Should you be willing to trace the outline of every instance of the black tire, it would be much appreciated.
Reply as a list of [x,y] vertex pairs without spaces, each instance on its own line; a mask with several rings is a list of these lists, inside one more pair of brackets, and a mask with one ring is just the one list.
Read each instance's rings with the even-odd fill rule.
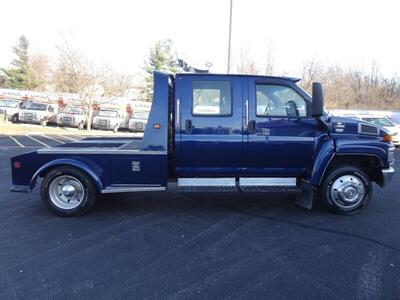
[[41,120],[40,123],[41,126],[46,127],[47,125],[47,120]]
[[119,127],[120,126],[116,125],[113,127],[113,132],[116,133],[118,132]]
[[[372,184],[367,174],[360,169],[356,167],[348,165],[336,167],[329,171],[324,180],[319,191],[319,197],[326,208],[333,212],[338,214],[349,215],[356,214],[368,206],[372,197]],[[355,193],[355,198],[354,202],[349,200],[345,201],[343,193],[339,193],[340,189],[335,189],[338,185],[345,186],[346,182],[348,183]],[[345,180],[344,184],[341,179]],[[333,195],[337,195],[337,197],[333,197]],[[347,191],[352,192],[353,191],[349,190]],[[351,193],[348,195],[352,196]]]
[[78,130],[83,130],[84,128],[84,123],[79,123],[78,126]]
[[[66,166],[62,166],[52,170],[46,174],[42,182],[41,187],[41,198],[46,207],[51,211],[56,214],[60,216],[67,217],[77,216],[81,215],[85,213],[92,207],[96,200],[97,196],[97,190],[91,179],[83,172],[73,167]],[[79,181],[83,187],[84,195],[78,206],[71,209],[66,209],[59,206],[51,199],[50,192],[50,186],[52,182],[62,176],[71,176]]]
[[14,114],[12,117],[11,121],[13,122],[11,123],[19,123],[19,118],[18,114]]

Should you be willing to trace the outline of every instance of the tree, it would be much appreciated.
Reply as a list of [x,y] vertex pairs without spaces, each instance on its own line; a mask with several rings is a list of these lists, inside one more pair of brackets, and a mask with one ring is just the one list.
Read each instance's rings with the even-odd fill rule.
[[17,45],[12,48],[14,53],[17,57],[11,63],[13,67],[7,69],[3,68],[1,70],[5,73],[6,77],[6,85],[12,88],[21,89],[32,89],[37,88],[38,84],[35,79],[30,68],[29,61],[29,41],[23,34],[19,39]]
[[246,50],[242,50],[240,54],[240,61],[236,68],[237,72],[241,74],[259,74],[259,71],[256,64],[254,59],[251,55],[249,50],[248,49]]
[[145,78],[146,82],[144,90],[141,92],[144,94],[144,98],[149,101],[152,99],[153,93],[153,72],[154,70],[170,73],[175,73],[178,71],[178,67],[176,51],[174,50],[174,46],[172,40],[165,40],[163,41],[157,41],[154,47],[150,49],[149,55],[145,63],[145,68],[146,76]]
[[33,55],[32,55],[29,60],[29,66],[32,78],[36,85],[35,89],[40,91],[45,90],[47,85],[49,81],[50,71],[50,66],[49,61],[47,56],[41,53],[37,53]]
[[87,130],[91,129],[91,121],[93,114],[93,98],[104,94],[104,90],[100,83],[105,81],[107,69],[105,67],[95,65],[82,51],[75,49],[67,41],[57,46],[59,54],[58,55],[57,66],[53,76],[53,82],[57,91],[73,93],[78,93],[80,96],[81,102],[84,107],[88,121]]

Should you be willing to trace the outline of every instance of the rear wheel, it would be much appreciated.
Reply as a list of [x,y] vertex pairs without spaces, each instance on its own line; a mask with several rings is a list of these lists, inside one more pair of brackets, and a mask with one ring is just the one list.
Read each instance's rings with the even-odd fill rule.
[[67,166],[63,166],[52,170],[44,177],[41,187],[41,197],[46,207],[56,214],[63,216],[76,216],[81,215],[88,211],[96,201],[97,191],[93,183],[87,175],[81,171],[75,168]]
[[330,171],[326,177],[320,190],[320,197],[324,205],[332,212],[340,214],[354,214],[359,212],[369,204],[372,196],[372,185],[368,175],[358,168],[351,166],[338,166]]

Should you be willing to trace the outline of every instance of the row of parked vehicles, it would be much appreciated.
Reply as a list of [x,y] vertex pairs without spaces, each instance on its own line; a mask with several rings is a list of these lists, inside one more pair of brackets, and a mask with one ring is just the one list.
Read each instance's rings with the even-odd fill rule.
[[400,147],[400,111],[377,111],[355,110],[330,110],[329,113],[335,116],[340,116],[354,119],[369,122],[384,128],[388,130],[388,131],[392,137],[392,142],[396,147]]
[[[75,106],[67,106],[61,109],[58,104],[12,99],[0,99],[0,115],[2,115],[10,121],[14,123],[20,122],[25,123],[39,124],[43,126],[47,126],[47,124],[55,124],[59,126],[74,127],[80,129],[84,129],[88,123],[88,115],[86,111],[83,107]],[[128,129],[135,132],[143,132],[147,124],[148,112],[151,104],[138,102],[134,104],[134,108],[131,106],[122,107],[118,105],[105,105],[94,110],[91,120],[91,124],[93,129],[112,130],[116,132],[120,129]]]

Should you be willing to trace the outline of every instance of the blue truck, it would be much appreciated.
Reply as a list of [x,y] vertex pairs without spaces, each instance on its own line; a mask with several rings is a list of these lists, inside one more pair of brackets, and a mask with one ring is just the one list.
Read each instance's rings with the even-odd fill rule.
[[148,122],[143,138],[90,138],[13,157],[11,161],[12,175],[12,192],[30,192],[35,186],[38,179],[42,178],[40,191],[43,202],[51,211],[63,216],[74,216],[83,214],[91,208],[99,194],[175,190],[179,192],[272,192],[295,193],[298,204],[310,209],[316,199],[323,202],[330,211],[340,214],[354,214],[366,207],[372,198],[372,181],[384,188],[394,175],[394,148],[389,133],[384,129],[364,121],[330,116],[324,112],[322,84],[313,83],[312,97],[297,85],[298,79],[286,77],[184,73],[174,75],[154,72],[154,95]]

